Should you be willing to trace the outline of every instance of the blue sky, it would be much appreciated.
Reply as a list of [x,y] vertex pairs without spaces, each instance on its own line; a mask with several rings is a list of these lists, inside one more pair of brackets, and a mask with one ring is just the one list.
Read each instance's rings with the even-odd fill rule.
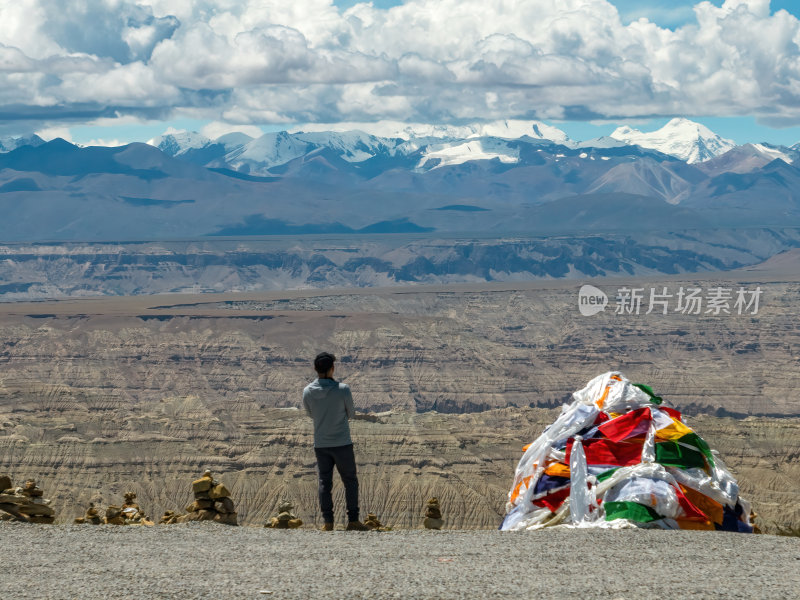
[[[680,0],[670,1],[642,0],[610,0],[615,5],[624,21],[631,21],[643,17],[662,26],[674,28],[694,21],[695,17],[693,9],[695,2],[685,2]],[[771,0],[770,9],[773,13],[779,10],[785,10],[797,16],[800,14],[797,0]],[[711,0],[711,4],[718,7],[723,5],[723,0]]]
[[82,144],[144,141],[168,130],[197,130],[211,137],[239,129],[252,135],[305,124],[396,122],[459,123],[510,118],[540,120],[563,129],[572,139],[583,140],[608,134],[622,124],[653,131],[675,116],[686,116],[739,143],[760,142],[789,145],[800,142],[800,2],[783,0],[716,0],[704,3],[645,0],[466,0],[373,0],[370,6],[350,0],[241,0],[235,3],[212,0],[122,0],[116,7],[99,0],[53,4],[56,0],[18,0],[0,7],[0,137],[36,131],[46,137],[62,136]]
[[[673,28],[694,21],[694,13],[693,8],[696,2],[687,2],[679,0],[670,1],[646,0],[609,0],[617,8],[623,20],[628,22],[643,17],[662,26]],[[771,11],[785,10],[800,17],[800,3],[796,0],[772,0],[770,4]],[[371,0],[375,8],[388,9],[402,4],[402,0]],[[335,0],[334,4],[342,9],[347,9],[358,3],[358,0]],[[710,0],[716,6],[721,6],[724,0]]]

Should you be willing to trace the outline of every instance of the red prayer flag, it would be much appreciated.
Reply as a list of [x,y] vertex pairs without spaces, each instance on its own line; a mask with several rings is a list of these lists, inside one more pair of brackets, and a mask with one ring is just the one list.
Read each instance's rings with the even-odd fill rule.
[[681,412],[673,408],[668,407],[664,406],[658,406],[659,409],[680,422],[682,422],[682,417]]
[[652,417],[649,407],[644,407],[628,413],[599,425],[598,429],[604,436],[613,441],[617,442],[646,432],[649,426]]
[[705,521],[709,520],[709,516],[705,514],[692,503],[686,496],[678,485],[675,489],[679,504],[686,514],[684,519],[689,520]]
[[[602,437],[582,441],[587,465],[629,466],[641,463],[642,445],[642,440],[616,442]],[[572,446],[574,439],[567,441],[565,462],[569,464]]]
[[603,412],[599,412],[593,423],[595,425],[599,425],[604,422],[608,421],[610,418],[607,414]]
[[569,495],[570,493],[570,487],[568,486],[543,497],[532,501],[533,504],[539,506],[548,508],[551,512],[555,512]]

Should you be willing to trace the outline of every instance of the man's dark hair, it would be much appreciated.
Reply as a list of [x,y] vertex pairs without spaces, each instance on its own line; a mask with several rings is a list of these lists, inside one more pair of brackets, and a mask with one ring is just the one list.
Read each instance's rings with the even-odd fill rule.
[[321,375],[326,374],[333,366],[336,358],[333,354],[326,352],[322,352],[317,355],[314,360],[314,367],[316,372]]

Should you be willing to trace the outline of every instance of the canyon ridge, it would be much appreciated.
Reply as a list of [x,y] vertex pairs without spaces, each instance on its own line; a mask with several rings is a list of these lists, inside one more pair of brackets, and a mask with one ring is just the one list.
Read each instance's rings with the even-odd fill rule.
[[[447,528],[496,528],[500,523],[509,486],[523,447],[553,421],[571,394],[600,372],[620,369],[633,381],[647,383],[671,405],[683,411],[692,427],[717,450],[737,477],[765,532],[776,532],[800,526],[799,487],[800,418],[795,381],[800,356],[795,315],[800,284],[796,276],[756,269],[748,271],[629,280],[602,279],[593,282],[610,299],[605,311],[588,317],[579,312],[577,282],[565,281],[369,289],[125,297],[0,304],[0,472],[8,472],[16,482],[32,476],[53,500],[58,522],[71,522],[92,501],[108,505],[133,490],[145,512],[156,518],[165,510],[182,510],[192,496],[190,482],[208,468],[230,489],[242,524],[259,525],[288,497],[307,526],[319,523],[310,421],[299,408],[302,388],[313,376],[309,359],[322,348],[339,356],[337,375],[353,388],[357,410],[376,415],[352,424],[360,472],[362,512],[375,512],[385,524],[403,528],[420,527],[426,497],[439,496]],[[690,288],[760,291],[760,307],[738,313],[731,302],[729,312],[689,314],[675,310],[675,295]],[[618,311],[620,289],[643,288],[645,301],[639,314]],[[669,311],[647,310],[650,288],[672,295]],[[344,501],[337,483],[337,507]]]

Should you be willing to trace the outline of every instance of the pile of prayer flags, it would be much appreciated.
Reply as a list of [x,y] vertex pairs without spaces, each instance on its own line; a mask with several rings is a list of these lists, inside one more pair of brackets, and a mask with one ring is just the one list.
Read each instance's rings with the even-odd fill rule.
[[663,405],[663,401],[646,385],[630,383],[620,372],[610,372],[595,378],[573,396],[573,403],[563,406],[561,415],[532,443],[526,446],[515,473],[501,530],[533,529],[558,525],[585,527],[644,527],[670,529],[690,529],[752,532],[750,504],[740,497],[738,484],[719,457],[697,433],[684,423],[680,412]]

